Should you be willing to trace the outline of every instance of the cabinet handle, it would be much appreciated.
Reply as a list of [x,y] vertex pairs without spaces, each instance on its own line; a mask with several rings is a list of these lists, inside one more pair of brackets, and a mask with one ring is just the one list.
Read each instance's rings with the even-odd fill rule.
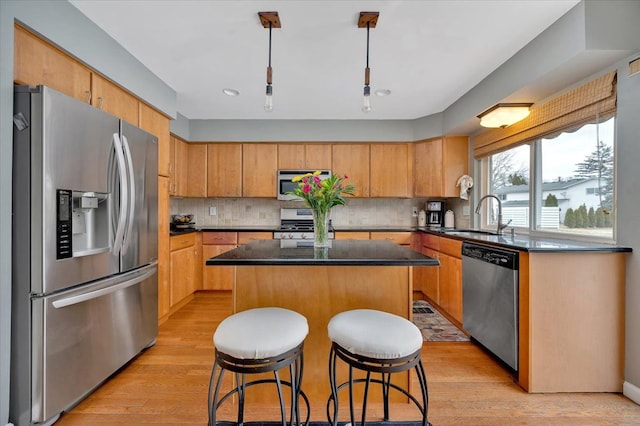
[[103,108],[103,99],[104,98],[100,97],[98,99],[98,108],[102,110]]
[[87,98],[86,103],[90,104],[92,98],[92,94],[90,90],[89,90],[85,91],[85,92],[87,96]]

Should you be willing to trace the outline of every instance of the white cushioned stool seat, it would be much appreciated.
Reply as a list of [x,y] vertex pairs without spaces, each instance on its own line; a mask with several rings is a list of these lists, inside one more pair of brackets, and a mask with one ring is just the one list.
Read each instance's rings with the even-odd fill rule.
[[328,324],[328,334],[330,339],[351,353],[377,359],[387,359],[400,358],[414,353],[422,348],[423,337],[418,327],[410,321],[399,316],[385,312],[367,309],[359,309],[343,312],[334,316]]
[[268,307],[247,310],[229,316],[220,323],[213,336],[214,346],[221,352],[239,359],[263,359],[282,354],[294,348],[303,342],[309,331],[308,323],[305,317],[298,313],[290,310],[274,307]]

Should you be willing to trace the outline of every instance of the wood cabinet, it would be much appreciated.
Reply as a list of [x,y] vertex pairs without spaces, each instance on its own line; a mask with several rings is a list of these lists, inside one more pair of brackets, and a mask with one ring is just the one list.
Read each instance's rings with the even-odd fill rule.
[[419,290],[432,302],[440,308],[452,319],[456,321],[461,325],[463,308],[462,299],[462,274],[461,251],[462,242],[458,240],[429,234],[422,234],[420,251],[426,255],[440,260],[440,267],[417,267],[414,276],[415,281],[414,288]]
[[236,143],[210,143],[207,147],[207,197],[242,197],[242,144]]
[[330,144],[315,143],[311,144],[282,143],[278,145],[278,169],[306,169],[310,170],[331,169],[332,165],[332,149]]
[[169,179],[165,177],[159,176],[158,179],[158,276],[158,316],[160,323],[167,319],[171,307],[170,276],[170,251],[169,218],[170,205],[169,196]]
[[202,281],[202,290],[232,290],[235,279],[235,266],[207,266],[205,263],[206,259],[216,256],[237,247],[238,233],[234,232],[202,232],[202,239],[203,255],[202,270],[203,279]]
[[158,174],[164,176],[169,176],[169,157],[170,135],[170,124],[168,118],[143,102],[139,102],[139,127],[154,135],[158,138]]
[[370,240],[385,240],[390,241],[402,246],[411,247],[413,242],[412,232],[370,232]]
[[341,231],[339,232],[335,232],[334,237],[337,240],[370,240],[370,232],[360,231]]
[[[139,124],[139,103],[138,99],[107,79],[93,72],[91,86],[91,105],[122,119],[136,126]],[[159,138],[160,134],[152,133]]]
[[190,197],[207,197],[207,144],[199,143],[186,143],[186,168],[185,172],[186,178],[186,191],[185,196]]
[[354,197],[369,197],[370,193],[370,146],[367,144],[357,144],[345,143],[343,144],[332,144],[332,154],[331,167],[332,173],[348,177],[348,182],[354,185],[356,189]]
[[199,250],[196,244],[196,232],[174,236],[170,237],[170,245],[171,249],[170,258],[170,302],[171,308],[181,305],[189,301],[195,291],[200,286],[196,279],[200,275],[198,259],[199,255]]
[[248,232],[242,231],[244,232],[238,232],[238,246],[243,245],[256,240],[267,239],[273,239],[273,232],[260,232],[251,231],[253,232]]
[[79,62],[20,26],[15,24],[14,39],[14,81],[20,84],[37,85],[42,84],[73,97],[84,102],[89,102],[91,87],[91,70]]
[[370,197],[394,197],[407,198],[413,196],[413,170],[414,166],[413,155],[413,144],[405,143],[387,143],[383,144],[371,144],[370,149]]
[[274,198],[277,196],[276,189],[277,167],[277,144],[265,143],[242,144],[243,167],[242,167],[243,197],[267,197]]
[[459,189],[456,184],[459,177],[468,173],[468,136],[451,136],[422,141],[415,144],[415,180],[414,184],[416,197],[452,197],[459,196]]

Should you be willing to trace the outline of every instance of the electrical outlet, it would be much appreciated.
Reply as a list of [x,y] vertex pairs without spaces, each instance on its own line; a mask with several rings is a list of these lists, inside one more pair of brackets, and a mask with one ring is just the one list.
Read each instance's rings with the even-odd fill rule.
[[216,216],[217,212],[217,207],[213,206],[210,206],[209,211],[209,215],[212,216]]
[[417,217],[418,215],[418,208],[416,207],[412,207],[412,215],[413,217]]

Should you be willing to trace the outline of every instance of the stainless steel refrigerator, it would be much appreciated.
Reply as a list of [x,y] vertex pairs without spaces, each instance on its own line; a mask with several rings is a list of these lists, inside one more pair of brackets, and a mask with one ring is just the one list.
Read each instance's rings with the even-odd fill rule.
[[12,263],[12,328],[10,420],[17,425],[54,422],[61,412],[73,406],[144,349],[154,343],[157,333],[157,138],[100,110],[46,87],[16,86],[14,100]]

